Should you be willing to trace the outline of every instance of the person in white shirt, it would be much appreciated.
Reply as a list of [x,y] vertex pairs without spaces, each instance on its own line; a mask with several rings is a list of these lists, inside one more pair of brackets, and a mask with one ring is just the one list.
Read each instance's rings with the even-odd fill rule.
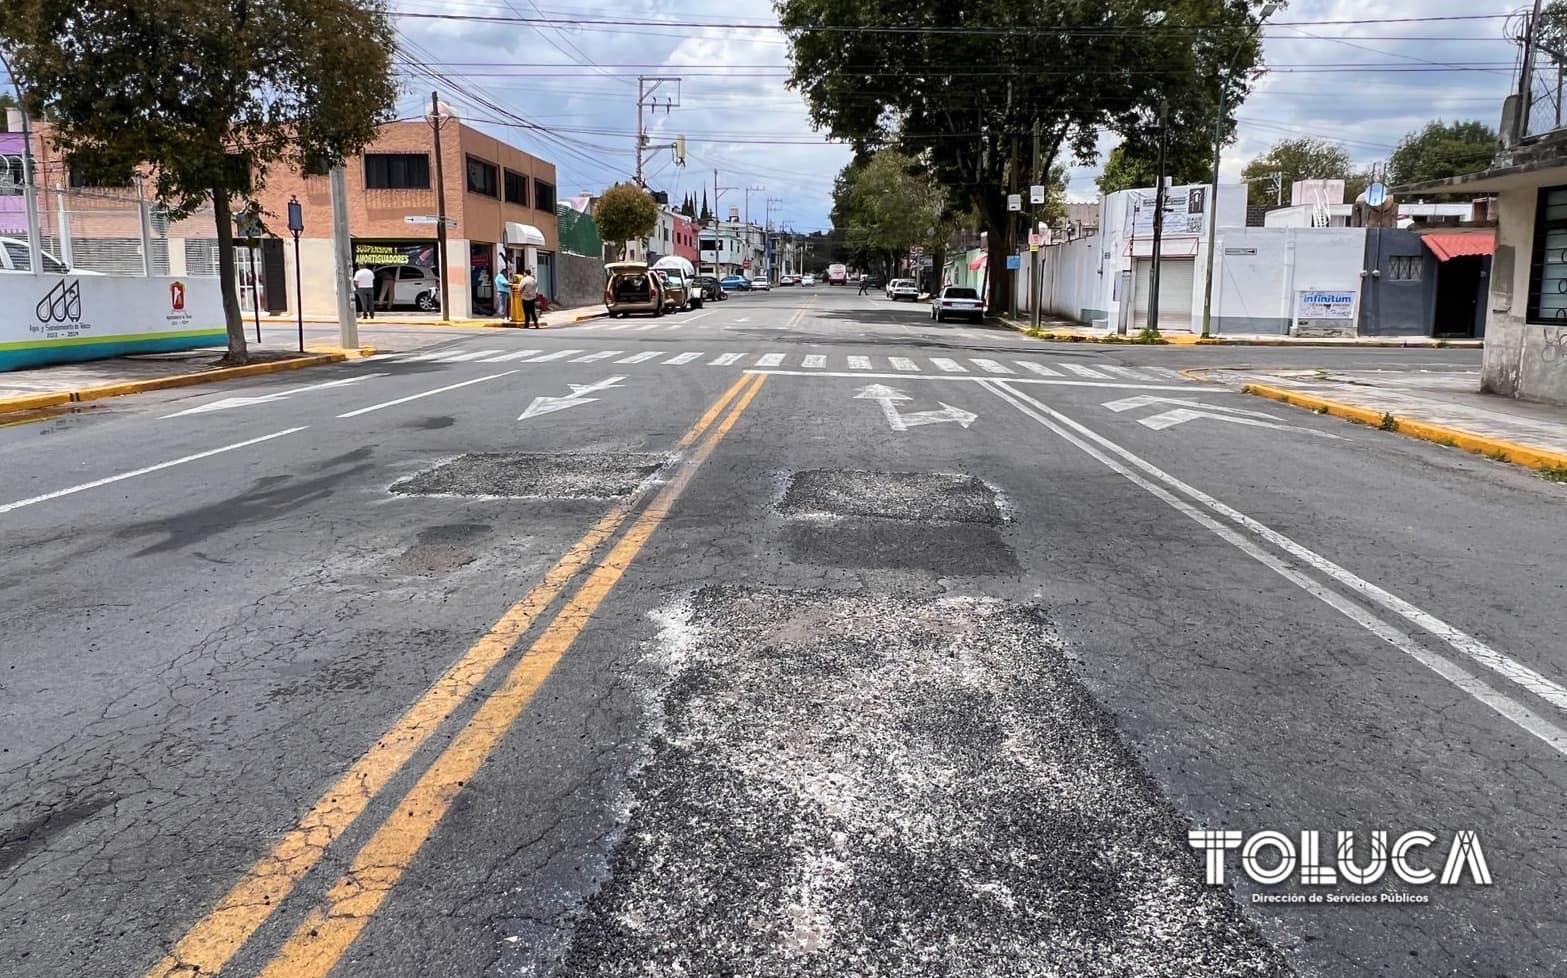
[[360,318],[374,318],[374,293],[375,277],[373,271],[367,266],[361,265],[353,276],[353,283],[360,311]]

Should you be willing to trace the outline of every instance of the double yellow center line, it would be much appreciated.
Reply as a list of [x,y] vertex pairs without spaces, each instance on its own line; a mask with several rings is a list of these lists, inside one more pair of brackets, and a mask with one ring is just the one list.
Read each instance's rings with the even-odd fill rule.
[[[502,739],[694,477],[759,392],[767,375],[746,375],[729,388],[679,441],[680,449],[696,448],[591,572],[465,726],[404,797],[328,892],[325,903],[312,911],[261,973],[264,978],[325,978],[399,880],[466,784]],[[606,514],[415,703],[153,969],[146,978],[194,978],[217,975],[322,856],[369,805],[441,724],[470,694],[635,511],[634,503]]]

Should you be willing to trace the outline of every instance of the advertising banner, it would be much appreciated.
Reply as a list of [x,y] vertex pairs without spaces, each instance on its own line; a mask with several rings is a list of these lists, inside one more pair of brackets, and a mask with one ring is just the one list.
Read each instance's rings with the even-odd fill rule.
[[[1204,185],[1169,187],[1165,194],[1165,209],[1163,234],[1168,236],[1199,235],[1205,233],[1205,219],[1208,209],[1207,203],[1208,187]],[[1133,232],[1137,237],[1152,236],[1156,193],[1150,190],[1133,194]]]
[[1356,295],[1355,291],[1301,290],[1297,292],[1295,325],[1299,327],[1325,327],[1345,329],[1353,326]]
[[93,359],[133,353],[169,352],[226,343],[219,279],[160,276],[150,278],[79,274],[37,276],[24,273],[0,273],[0,370]]
[[433,268],[438,264],[436,243],[432,241],[384,242],[356,241],[352,242],[353,264],[374,268],[409,265]]

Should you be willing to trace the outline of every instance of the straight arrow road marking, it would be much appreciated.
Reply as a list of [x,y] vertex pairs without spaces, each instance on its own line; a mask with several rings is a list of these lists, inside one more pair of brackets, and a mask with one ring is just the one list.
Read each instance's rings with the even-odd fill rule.
[[1187,399],[1141,395],[1104,403],[1104,407],[1116,413],[1155,405],[1170,404],[1201,410],[1222,412],[1274,421],[1280,420],[1275,416],[1262,412],[1213,404]]
[[537,396],[518,418],[519,421],[593,402],[598,399],[584,396],[619,386],[625,376],[616,376],[588,385],[568,384],[571,394],[563,396]]
[[1161,430],[1190,421],[1206,418],[1235,424],[1281,430],[1296,431],[1323,438],[1338,439],[1338,435],[1306,428],[1252,418],[1184,408],[1177,408],[1149,417],[1138,419],[1138,423],[1155,430]]
[[912,400],[910,396],[899,390],[882,384],[872,384],[861,389],[854,395],[854,399],[870,399],[878,402],[889,425],[895,431],[905,431],[911,427],[935,423],[955,422],[966,429],[978,416],[940,401],[942,410],[900,413],[896,407],[897,403]]
[[240,396],[231,396],[168,415],[162,416],[160,420],[210,412],[282,400],[294,394],[349,385],[369,378],[388,376],[384,373],[370,373],[351,378],[304,386],[262,395]]

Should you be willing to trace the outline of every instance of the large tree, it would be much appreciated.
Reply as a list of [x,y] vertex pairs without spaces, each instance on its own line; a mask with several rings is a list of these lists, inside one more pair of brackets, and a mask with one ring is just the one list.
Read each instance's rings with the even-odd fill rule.
[[[1304,179],[1342,179],[1351,185],[1359,182],[1348,154],[1340,145],[1318,138],[1299,138],[1279,141],[1267,153],[1248,162],[1243,170],[1243,178],[1248,181],[1250,204],[1273,204],[1277,202],[1279,191],[1270,179],[1271,175],[1278,174],[1286,201],[1291,183]],[[1349,185],[1345,198],[1352,201],[1361,188]]]
[[793,68],[790,84],[805,95],[815,124],[862,150],[894,145],[929,164],[933,177],[971,207],[990,236],[992,302],[1000,303],[1005,282],[1005,259],[1015,239],[1005,196],[1039,182],[1058,154],[1091,161],[1100,126],[1125,134],[1144,131],[1156,120],[1162,100],[1173,118],[1205,119],[1210,132],[1220,85],[1231,110],[1245,93],[1260,50],[1254,31],[1259,0],[993,0],[954,5],[946,0],[780,0],[777,9],[791,45]]
[[882,149],[862,165],[847,167],[839,187],[839,218],[847,219],[846,240],[852,250],[863,255],[875,255],[885,267],[907,255],[914,247],[933,248],[945,239],[944,222],[948,211],[944,189],[934,184],[918,160],[894,149]]
[[382,0],[5,0],[0,6],[0,41],[9,51],[29,112],[52,122],[51,138],[81,169],[125,175],[139,168],[174,217],[187,216],[210,202],[215,216],[222,294],[232,363],[248,359],[236,287],[233,241],[233,202],[261,187],[274,165],[315,169],[339,163],[375,139],[379,123],[389,117],[397,94],[390,68],[395,42]]
[[619,243],[623,256],[627,242],[647,237],[657,227],[660,206],[648,192],[635,184],[619,183],[607,189],[594,206],[593,216],[604,241]]
[[[1097,183],[1098,188],[1104,195],[1122,190],[1156,187],[1158,171],[1158,149],[1156,136],[1141,136],[1124,140],[1109,152]],[[1175,185],[1212,183],[1212,142],[1192,136],[1191,130],[1181,130],[1181,139],[1172,138],[1166,154],[1165,173]],[[1198,136],[1209,135],[1199,129]]]
[[1432,181],[1486,169],[1495,157],[1498,138],[1496,132],[1481,121],[1464,121],[1449,123],[1433,121],[1417,132],[1410,133],[1403,138],[1389,160],[1388,180],[1395,185]]

